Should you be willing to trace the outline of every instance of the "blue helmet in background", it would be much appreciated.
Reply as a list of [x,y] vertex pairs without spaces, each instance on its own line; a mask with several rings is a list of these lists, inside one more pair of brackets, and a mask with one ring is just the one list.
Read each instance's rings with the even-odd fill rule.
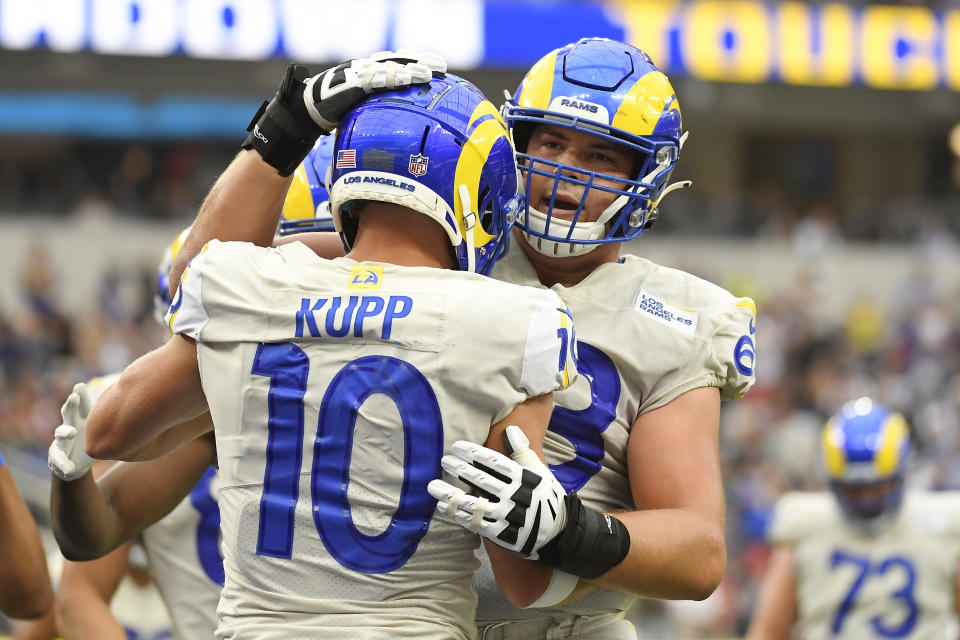
[[[566,256],[586,253],[600,244],[627,241],[639,236],[648,222],[657,216],[657,206],[669,189],[690,186],[688,180],[667,188],[668,180],[678,158],[684,138],[680,108],[671,83],[644,52],[627,44],[600,38],[586,38],[548,53],[529,70],[515,93],[501,108],[511,132],[521,172],[525,175],[525,193],[529,196],[531,176],[537,174],[554,180],[553,192],[546,212],[526,206],[518,216],[517,226],[524,230],[531,245],[546,255]],[[628,149],[634,160],[632,181],[529,155],[526,150],[534,126],[545,124],[586,132]],[[562,182],[584,190],[572,221],[552,216],[557,191]],[[578,222],[591,189],[617,195],[596,222]],[[596,183],[597,178],[621,184],[622,189]]]
[[824,425],[821,441],[825,468],[831,489],[848,519],[855,525],[869,533],[875,533],[895,516],[902,502],[907,464],[911,446],[910,428],[903,416],[864,397],[848,403]]
[[300,232],[335,231],[329,204],[329,197],[326,185],[327,175],[331,168],[335,133],[320,137],[304,160],[296,169],[284,202],[279,227],[279,235],[284,236]]
[[449,73],[426,84],[375,95],[352,110],[340,123],[335,144],[330,190],[330,207],[336,227],[348,249],[353,245],[357,229],[356,212],[352,203],[372,200],[392,203],[422,212],[440,224],[447,234],[461,270],[488,274],[494,263],[509,247],[509,232],[522,202],[513,150],[505,124],[496,109],[473,84]]

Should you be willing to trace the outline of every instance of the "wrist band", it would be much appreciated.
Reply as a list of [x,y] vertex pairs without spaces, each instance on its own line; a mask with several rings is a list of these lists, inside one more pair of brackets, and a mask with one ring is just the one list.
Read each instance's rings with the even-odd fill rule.
[[288,66],[279,90],[272,100],[263,102],[247,128],[248,135],[240,147],[256,150],[266,163],[275,168],[281,176],[288,177],[305,158],[323,131],[310,117],[303,101],[303,82],[309,73],[306,67],[295,64]]
[[566,496],[564,501],[567,512],[566,525],[559,535],[538,551],[540,561],[563,571],[588,579],[599,577],[621,562],[628,554],[630,546],[630,538],[628,530],[617,518],[591,509],[583,505],[576,493],[571,493]]
[[530,604],[527,608],[545,608],[555,606],[570,596],[579,582],[579,577],[556,569],[554,569],[550,582],[547,588],[544,592],[537,600]]
[[271,102],[264,102],[248,127],[249,134],[241,145],[243,149],[254,149],[263,159],[268,164],[276,169],[280,175],[286,177],[292,174],[308,154],[320,134],[319,127],[313,126],[313,131],[307,131],[311,127],[306,127],[275,97]]

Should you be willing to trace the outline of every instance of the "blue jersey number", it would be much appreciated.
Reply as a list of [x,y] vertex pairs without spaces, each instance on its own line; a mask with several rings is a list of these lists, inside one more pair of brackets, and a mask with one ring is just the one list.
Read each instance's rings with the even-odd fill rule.
[[592,476],[599,472],[604,454],[602,434],[615,419],[621,388],[620,377],[614,364],[608,356],[599,349],[581,341],[577,341],[578,372],[589,381],[591,392],[591,405],[585,409],[576,411],[555,405],[548,429],[569,441],[575,447],[575,457],[567,463],[549,466],[567,492],[576,491],[583,487]]
[[[831,557],[831,570],[848,563],[857,569],[856,577],[834,617],[833,635],[841,633],[846,617],[855,605],[858,593],[870,576],[877,575],[884,575],[890,571],[902,571],[904,582],[902,587],[889,596],[903,611],[902,615],[876,615],[871,620],[871,626],[876,634],[884,638],[902,638],[912,633],[920,610],[913,594],[916,580],[916,571],[912,562],[907,558],[900,556],[893,556],[873,565],[869,558],[846,553],[842,551],[835,551]],[[888,622],[888,617],[893,619],[893,623]]]
[[211,483],[216,474],[216,470],[211,467],[204,474],[190,494],[191,505],[201,514],[196,535],[196,541],[200,564],[208,578],[216,584],[223,586],[225,577],[222,559],[219,546],[220,513],[217,501],[213,497],[211,491]]
[[[344,567],[367,573],[385,573],[401,567],[413,554],[421,538],[426,534],[436,503],[426,490],[430,480],[439,476],[443,442],[442,418],[434,391],[420,371],[404,360],[383,356],[365,356],[346,365],[335,376],[321,400],[311,473],[312,507],[316,528],[329,553]],[[257,554],[290,559],[293,543],[293,516],[299,496],[299,472],[302,459],[303,403],[310,360],[298,346],[288,343],[259,345],[252,373],[270,378],[267,458],[261,507]],[[395,402],[401,419],[404,438],[404,477],[397,509],[385,531],[377,535],[366,535],[356,528],[347,496],[354,430],[360,407],[372,394],[384,394]]]

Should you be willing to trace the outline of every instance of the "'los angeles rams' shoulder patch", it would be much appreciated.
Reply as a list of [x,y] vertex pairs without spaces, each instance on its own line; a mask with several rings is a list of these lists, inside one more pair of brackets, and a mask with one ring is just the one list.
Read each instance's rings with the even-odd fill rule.
[[695,335],[699,319],[699,312],[679,307],[646,292],[641,290],[635,304],[635,309],[648,317],[690,336]]

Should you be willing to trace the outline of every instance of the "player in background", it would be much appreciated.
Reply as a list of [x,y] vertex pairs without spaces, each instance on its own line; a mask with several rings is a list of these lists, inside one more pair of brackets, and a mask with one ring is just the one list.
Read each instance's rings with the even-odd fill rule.
[[[540,605],[568,600],[561,608],[523,611],[509,605],[486,567],[479,579],[479,620],[487,639],[521,637],[634,638],[636,632],[621,617],[635,596],[700,600],[710,594],[722,578],[725,566],[724,505],[719,463],[718,434],[721,398],[739,398],[754,383],[755,304],[686,273],[620,252],[624,242],[636,238],[657,212],[684,139],[678,101],[668,80],[641,50],[605,39],[585,39],[549,53],[531,69],[503,111],[515,141],[530,207],[520,213],[509,253],[493,268],[492,275],[505,281],[550,288],[559,294],[576,318],[582,375],[570,389],[555,394],[556,405],[543,449],[550,467],[567,491],[576,491],[582,504],[617,518],[629,534],[628,555],[598,576],[598,565],[585,568],[592,584],[605,587],[583,597],[585,586],[561,571]],[[251,149],[240,154],[212,188],[171,275],[177,277],[187,257],[211,238],[242,239],[268,246],[289,179]],[[299,237],[324,256],[337,255],[329,235],[316,238]],[[295,108],[299,94],[293,91],[277,96]]]
[[911,639],[956,639],[960,634],[956,619],[960,606],[958,562],[960,558],[960,493],[905,490],[911,452],[910,428],[903,416],[864,397],[845,404],[823,427],[821,445],[830,492],[798,492],[785,494],[776,505],[769,535],[773,550],[747,637],[751,640],[898,638]]
[[[51,505],[54,533],[67,560],[63,567],[56,600],[57,626],[65,640],[92,638],[126,638],[125,629],[110,610],[111,601],[127,570],[130,547],[138,533],[149,562],[149,571],[169,611],[175,638],[212,638],[217,625],[216,608],[224,578],[219,548],[219,512],[216,500],[215,450],[210,435],[193,441],[160,461],[143,463],[98,463],[96,469],[82,450],[83,435],[75,428],[106,388],[120,378],[118,373],[80,384],[61,409],[63,421],[50,448],[48,459],[52,472]],[[155,314],[161,323],[170,303],[166,278],[171,264],[189,230],[183,230],[166,249],[158,269],[157,289],[154,298]],[[210,430],[209,414],[191,423],[192,431]]]
[[45,554],[36,524],[14,483],[13,479],[0,453],[0,612],[10,617],[19,619],[38,618],[45,615],[53,606],[53,593],[47,569]]
[[[220,605],[218,637],[362,637],[473,638],[475,633],[473,580],[475,537],[436,511],[426,484],[440,474],[440,456],[458,439],[500,448],[509,425],[521,425],[538,450],[552,408],[551,393],[575,379],[572,322],[556,294],[481,278],[504,250],[519,201],[516,166],[504,123],[475,87],[453,75],[366,101],[346,114],[338,130],[330,196],[334,219],[350,252],[345,259],[323,260],[298,242],[269,250],[246,243],[212,243],[190,263],[167,317],[176,336],[165,346],[135,362],[93,408],[87,421],[86,450],[96,455],[122,456],[139,449],[171,425],[209,408],[215,424],[226,579]],[[529,502],[557,502],[563,490],[554,482],[517,483],[513,493],[520,514],[513,540],[519,549],[553,535],[554,516],[525,519]],[[549,569],[533,566],[526,581],[505,585],[519,603],[532,602],[549,581]],[[507,349],[492,354],[484,337],[493,334]]]

